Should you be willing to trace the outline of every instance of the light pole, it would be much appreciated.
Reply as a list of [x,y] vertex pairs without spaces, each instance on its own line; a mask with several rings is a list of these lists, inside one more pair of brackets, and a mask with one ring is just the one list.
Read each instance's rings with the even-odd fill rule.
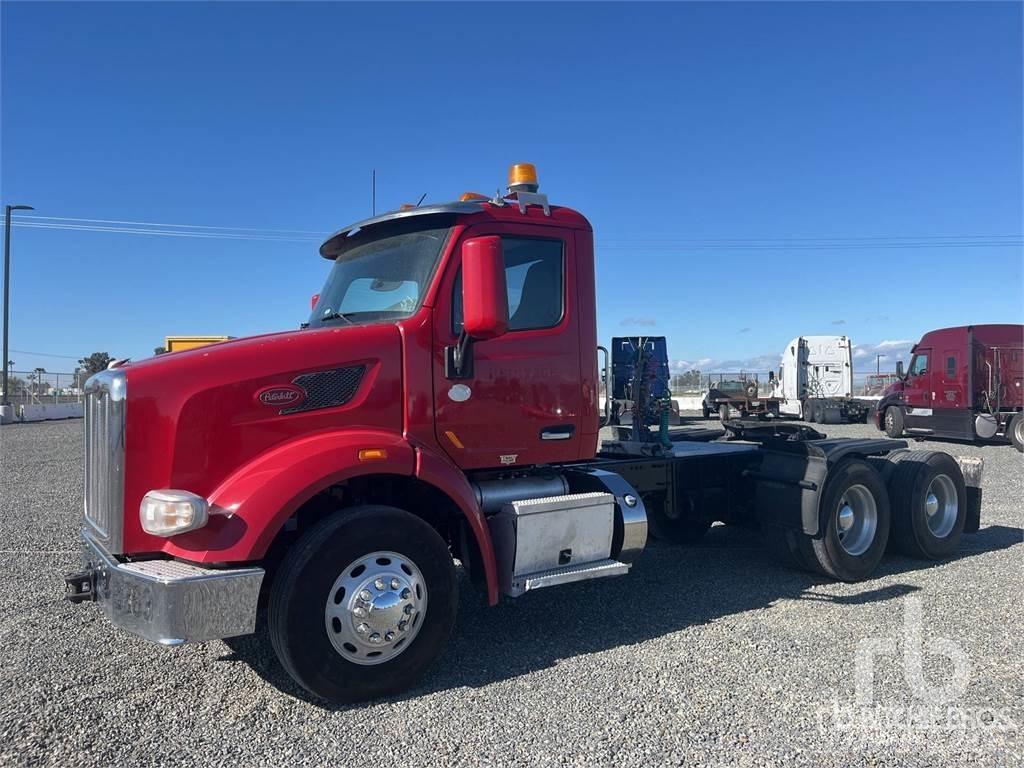
[[882,354],[876,354],[876,375],[880,373],[880,359],[884,357],[886,357],[886,355]]
[[3,398],[0,404],[5,406],[10,405],[9,396],[9,313],[10,275],[10,251],[11,211],[16,210],[34,210],[31,206],[23,205],[5,205],[4,268],[4,299],[2,360],[3,364],[2,382],[3,386]]

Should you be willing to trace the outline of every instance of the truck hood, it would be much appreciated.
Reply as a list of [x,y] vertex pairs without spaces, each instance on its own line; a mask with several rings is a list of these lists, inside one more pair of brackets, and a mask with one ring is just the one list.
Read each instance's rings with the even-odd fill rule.
[[[137,509],[142,495],[155,488],[176,488],[207,496],[232,472],[273,447],[314,433],[358,426],[400,433],[402,428],[401,335],[396,325],[384,324],[285,332],[227,341],[191,350],[159,356],[124,366],[127,384],[125,509]],[[128,515],[126,523],[138,518]]]

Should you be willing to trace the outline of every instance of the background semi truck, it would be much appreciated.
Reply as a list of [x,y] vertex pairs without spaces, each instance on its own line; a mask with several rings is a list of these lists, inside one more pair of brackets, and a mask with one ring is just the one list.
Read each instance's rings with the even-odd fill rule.
[[[610,415],[599,408],[599,391],[612,384],[609,363],[598,373],[593,232],[587,218],[540,195],[533,166],[513,165],[505,196],[464,195],[460,201],[390,212],[342,229],[320,247],[332,268],[305,328],[120,364],[87,381],[85,495],[82,569],[65,577],[69,600],[97,603],[115,625],[166,646],[253,633],[259,606],[266,605],[268,639],[285,671],[314,695],[339,703],[375,697],[410,687],[440,653],[455,623],[458,594],[455,557],[492,604],[542,588],[626,574],[652,534],[670,543],[693,542],[717,520],[757,525],[783,561],[835,579],[857,581],[871,576],[890,543],[911,557],[948,557],[980,520],[980,462],[927,451],[908,451],[905,441],[883,438],[830,440],[807,425],[729,422],[722,441],[674,440],[662,419],[655,429],[638,419],[626,440],[599,441],[599,431]],[[538,631],[552,619],[537,612]]]
[[891,436],[922,435],[970,440],[1010,440],[1021,452],[1024,448],[1024,324],[990,324],[944,328],[926,333],[914,347],[908,371],[900,363],[898,373],[900,380],[890,385],[879,402],[875,424]]
[[854,396],[852,343],[847,336],[802,336],[791,340],[782,353],[778,377],[775,384],[777,396],[782,398],[779,409],[781,415],[798,416],[806,421],[821,423],[864,423],[873,409],[873,404],[868,400],[859,399]]

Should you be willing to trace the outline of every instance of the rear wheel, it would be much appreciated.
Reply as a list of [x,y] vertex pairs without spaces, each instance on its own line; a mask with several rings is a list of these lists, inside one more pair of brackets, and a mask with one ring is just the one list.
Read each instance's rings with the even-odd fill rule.
[[1024,452],[1024,414],[1018,413],[1009,421],[1008,430],[1011,441],[1018,451]]
[[888,481],[893,509],[893,544],[907,556],[928,559],[939,559],[949,556],[958,548],[965,524],[967,507],[965,483],[959,465],[950,455],[941,452],[923,451],[905,451],[890,458],[896,464]]
[[815,420],[814,407],[812,400],[805,400],[802,407],[802,416],[804,420],[810,423],[814,423]]
[[289,550],[271,589],[268,616],[271,643],[283,667],[302,687],[320,698],[339,703],[359,701],[395,693],[414,684],[443,649],[454,623],[457,606],[457,589],[454,565],[445,542],[426,522],[404,511],[386,506],[366,506],[340,512],[316,524]]
[[707,404],[703,402],[702,407],[703,419],[709,419],[711,414],[711,410]]
[[825,408],[823,403],[816,402],[812,405],[813,413],[813,421],[824,424],[825,422]]
[[884,428],[887,435],[892,438],[898,438],[903,434],[904,424],[904,419],[902,411],[898,406],[891,406],[886,409],[884,416]]
[[889,497],[881,477],[870,464],[862,460],[846,460],[829,471],[820,504],[820,530],[816,537],[800,536],[798,542],[803,561],[824,574],[846,582],[855,582],[867,578],[875,569],[883,556],[889,535],[890,515]]

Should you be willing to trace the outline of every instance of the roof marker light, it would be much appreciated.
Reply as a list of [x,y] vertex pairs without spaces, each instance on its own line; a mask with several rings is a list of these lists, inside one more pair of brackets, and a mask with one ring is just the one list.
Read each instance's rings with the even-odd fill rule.
[[487,195],[482,194],[474,192],[464,192],[459,199],[460,202],[477,201],[484,201],[489,199]]

